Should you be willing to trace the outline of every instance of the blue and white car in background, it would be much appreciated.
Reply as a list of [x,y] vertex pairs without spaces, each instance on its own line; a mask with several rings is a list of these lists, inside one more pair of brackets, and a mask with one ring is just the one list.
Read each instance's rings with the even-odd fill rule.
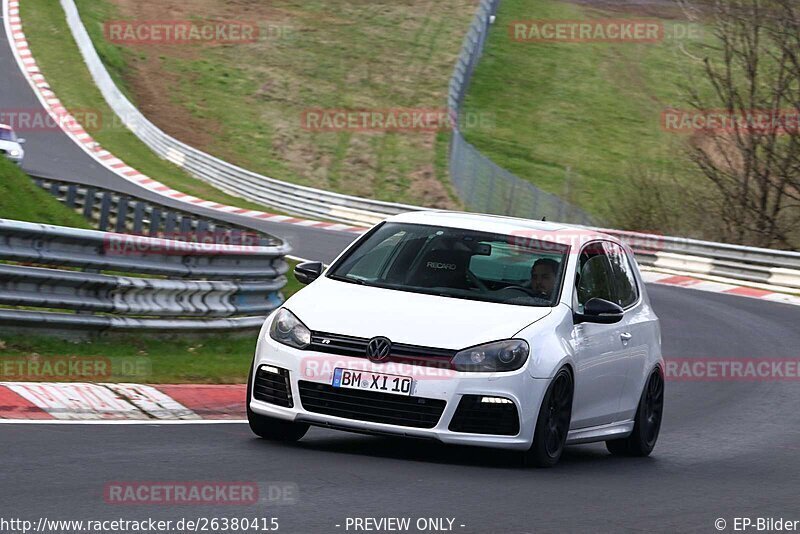
[[25,152],[21,145],[25,143],[25,139],[19,138],[16,135],[13,129],[8,125],[0,124],[0,156],[3,156],[10,160],[19,166],[23,163]]

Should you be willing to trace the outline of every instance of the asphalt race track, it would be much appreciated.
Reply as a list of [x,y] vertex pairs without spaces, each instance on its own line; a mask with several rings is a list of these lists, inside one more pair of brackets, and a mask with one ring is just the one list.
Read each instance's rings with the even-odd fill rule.
[[[517,455],[488,449],[452,447],[429,442],[374,437],[314,429],[297,445],[280,445],[255,438],[244,424],[126,425],[0,424],[1,467],[0,516],[28,519],[102,519],[278,517],[281,532],[344,532],[347,517],[455,518],[454,532],[592,532],[601,531],[716,532],[715,519],[724,518],[732,531],[734,517],[768,517],[800,520],[800,387],[797,381],[764,380],[747,382],[667,382],[664,425],[654,455],[646,459],[612,458],[601,444],[570,447],[558,467],[548,470],[522,470]],[[800,345],[800,307],[666,286],[649,286],[651,298],[662,323],[664,353],[667,358],[797,358]],[[107,504],[103,497],[105,484],[123,481],[250,481],[296,485],[296,503],[253,506],[139,506]],[[52,132],[27,132],[28,172],[78,180],[150,198],[152,194],[99,167],[63,134]],[[254,226],[289,240],[296,255],[328,260],[351,240],[353,235],[257,221]],[[3,36],[0,52],[0,109],[24,109],[39,105],[17,68]],[[230,221],[252,222],[229,214]]]
[[[653,457],[645,459],[614,458],[599,444],[570,447],[558,467],[548,470],[521,469],[517,455],[488,449],[444,446],[431,442],[366,436],[313,428],[298,445],[282,445],[255,438],[244,424],[202,425],[1,425],[0,437],[3,459],[0,506],[18,517],[76,519],[123,517],[127,519],[265,515],[278,518],[283,532],[339,532],[347,517],[455,517],[458,532],[616,532],[627,530],[670,532],[713,532],[716,518],[751,517],[798,517],[798,481],[800,477],[800,389],[796,382],[671,382],[667,384],[664,426]],[[800,308],[685,289],[650,286],[650,292],[662,321],[665,354],[682,357],[792,357],[800,343]],[[205,506],[159,507],[106,504],[102,498],[105,484],[121,481],[195,481],[199,480],[279,482],[297,484],[297,503],[259,507]]]

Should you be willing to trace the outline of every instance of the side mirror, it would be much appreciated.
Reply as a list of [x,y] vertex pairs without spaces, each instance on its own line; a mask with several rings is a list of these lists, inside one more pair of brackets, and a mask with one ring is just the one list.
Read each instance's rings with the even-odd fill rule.
[[618,305],[610,301],[598,298],[591,298],[586,303],[582,314],[574,313],[574,324],[585,323],[613,324],[620,321],[624,315],[624,310]]
[[18,138],[17,141],[18,144],[24,144],[26,141],[26,139],[24,138]]
[[314,281],[322,274],[323,268],[323,263],[316,261],[314,262],[305,262],[297,265],[294,270],[294,275],[299,282],[303,284],[308,284]]

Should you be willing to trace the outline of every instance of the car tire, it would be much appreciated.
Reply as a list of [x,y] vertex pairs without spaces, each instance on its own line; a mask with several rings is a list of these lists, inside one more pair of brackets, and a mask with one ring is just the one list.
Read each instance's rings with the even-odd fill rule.
[[633,432],[626,438],[606,441],[606,447],[611,454],[621,456],[645,457],[649,455],[655,447],[660,430],[663,413],[664,379],[661,371],[657,368],[650,375],[641,396],[635,419]]
[[549,385],[541,404],[531,447],[524,455],[524,463],[528,466],[547,468],[557,464],[563,452],[570,425],[573,395],[573,377],[567,369],[563,369],[558,372]]
[[250,407],[250,402],[252,397],[253,377],[253,364],[251,364],[250,372],[248,378],[246,400],[246,410],[249,426],[253,433],[262,438],[274,441],[291,442],[295,442],[301,439],[307,432],[309,428],[309,424],[298,423],[258,414],[252,411]]

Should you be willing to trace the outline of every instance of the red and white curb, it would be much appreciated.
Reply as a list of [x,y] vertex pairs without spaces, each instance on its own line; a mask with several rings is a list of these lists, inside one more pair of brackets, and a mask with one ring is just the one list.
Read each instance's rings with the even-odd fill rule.
[[65,108],[50,87],[33,57],[24,33],[19,7],[20,0],[2,0],[5,27],[13,53],[21,71],[33,89],[42,106],[59,126],[62,131],[97,162],[124,179],[163,196],[186,203],[214,210],[277,223],[290,224],[327,230],[360,233],[366,231],[365,227],[303,219],[260,211],[240,208],[201,199],[173,189],[141,173],[102,147]]
[[64,421],[107,421],[166,422],[214,420],[242,421],[245,417],[245,385],[151,385],[129,384],[9,382],[0,382],[0,421],[19,420]]
[[708,292],[727,294],[795,305],[800,305],[800,296],[770,290],[767,285],[763,288],[739,285],[734,282],[723,279],[702,279],[678,273],[662,272],[645,270],[642,273],[644,281],[648,283],[688,288]]

